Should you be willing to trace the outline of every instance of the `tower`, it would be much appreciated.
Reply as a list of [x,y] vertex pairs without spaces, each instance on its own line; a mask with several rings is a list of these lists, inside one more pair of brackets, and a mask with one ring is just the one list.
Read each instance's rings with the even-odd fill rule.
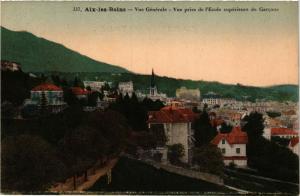
[[151,80],[150,87],[150,96],[156,96],[157,94],[157,88],[155,82],[155,77],[153,69],[152,70]]

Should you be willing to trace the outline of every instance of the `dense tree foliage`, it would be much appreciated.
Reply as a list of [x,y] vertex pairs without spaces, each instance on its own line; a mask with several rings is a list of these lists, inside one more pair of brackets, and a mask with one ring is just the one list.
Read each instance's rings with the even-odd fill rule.
[[290,141],[291,140],[287,138],[283,138],[276,136],[272,136],[271,138],[271,142],[272,141],[278,144],[279,145],[281,145],[285,147],[288,147]]
[[269,176],[274,178],[298,182],[299,167],[298,164],[299,159],[297,155],[285,147],[277,144],[276,142],[267,140],[262,136],[264,127],[263,123],[264,121],[261,114],[255,112],[244,118],[245,124],[243,130],[247,132],[248,136],[247,152],[248,160],[248,166],[256,169],[263,175]]
[[281,116],[281,113],[279,112],[274,112],[276,111],[270,112],[272,111],[268,111],[266,112],[269,117],[273,118]]
[[9,191],[22,191],[26,192],[31,191],[39,191],[44,190],[53,182],[62,179],[66,170],[63,163],[57,158],[55,150],[45,141],[41,138],[36,136],[30,135],[20,135],[16,136],[11,136],[4,139],[1,144],[2,149],[1,162],[1,180],[2,190]]
[[34,78],[29,76],[29,74],[25,73],[20,70],[21,71],[12,71],[8,70],[6,71],[1,71],[1,101],[8,101],[17,106],[23,104],[23,103],[25,99],[30,97],[30,90],[35,86],[37,85],[42,81],[38,78]]
[[246,123],[243,127],[243,130],[246,131],[250,141],[252,141],[256,139],[257,138],[262,137],[263,132],[264,128],[264,122],[263,115],[260,113],[256,112],[252,112],[248,117],[248,115],[244,117],[243,121],[247,122]]
[[210,122],[208,114],[205,110],[200,114],[200,116],[199,118],[195,120],[194,124],[193,124],[195,132],[194,135],[196,141],[195,142],[195,146],[197,147],[201,147],[202,145],[209,144],[210,142],[217,134],[216,128],[213,127]]
[[142,102],[138,101],[137,97],[134,92],[130,98],[128,94],[127,93],[124,97],[120,94],[115,104],[110,105],[110,109],[117,111],[123,114],[127,119],[129,124],[132,128],[133,130],[138,131],[147,130],[147,124],[146,122],[148,117],[147,116],[148,111],[154,111],[158,110],[164,106],[162,102],[158,100],[156,101],[152,101],[151,99],[145,98]]
[[[59,177],[63,175],[65,179],[72,176],[85,173],[88,168],[95,164],[98,160],[102,160],[118,154],[126,148],[129,127],[124,117],[120,113],[113,111],[98,111],[86,113],[82,111],[81,107],[72,106],[61,113],[45,116],[39,116],[38,118],[25,120],[11,119],[2,119],[2,154],[5,159],[3,170],[6,174],[4,179],[6,188],[17,191],[40,190],[45,190],[53,181],[51,177],[53,175]],[[36,180],[42,175],[46,175],[39,164],[49,163],[49,167],[55,164],[57,159],[59,165],[54,167],[67,169],[60,169],[59,174],[53,171],[49,177],[42,180]],[[26,168],[26,177],[17,178],[22,168]],[[44,169],[50,172],[46,164]],[[59,153],[52,153],[56,148]],[[19,136],[26,133],[27,137]],[[41,172],[40,176],[35,172]],[[43,152],[50,154],[43,155]],[[32,188],[35,184],[36,188]],[[15,139],[20,137],[22,139]],[[34,164],[31,162],[38,162]],[[37,167],[31,167],[33,165]]]
[[224,167],[223,158],[222,153],[221,153],[219,148],[211,144],[207,144],[209,145],[203,145],[202,147],[193,149],[193,164],[195,164],[199,166],[200,171],[202,171],[219,175],[223,175]]
[[231,127],[231,125],[224,122],[221,124],[220,132],[223,133],[230,133],[233,127],[232,125]]

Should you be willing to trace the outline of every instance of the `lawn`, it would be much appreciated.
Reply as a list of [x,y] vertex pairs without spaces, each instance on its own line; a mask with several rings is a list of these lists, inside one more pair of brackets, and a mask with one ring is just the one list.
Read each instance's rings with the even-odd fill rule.
[[115,167],[112,172],[112,180],[111,184],[107,185],[107,177],[105,176],[99,179],[88,191],[94,192],[95,191],[105,193],[113,193],[111,192],[120,193],[128,192],[126,193],[151,194],[162,194],[167,192],[169,194],[179,194],[177,193],[186,194],[199,194],[203,193],[215,195],[216,194],[229,193],[233,193],[233,191],[221,186],[211,183],[182,176],[175,174],[159,169],[153,167],[144,163],[126,158],[121,158]]

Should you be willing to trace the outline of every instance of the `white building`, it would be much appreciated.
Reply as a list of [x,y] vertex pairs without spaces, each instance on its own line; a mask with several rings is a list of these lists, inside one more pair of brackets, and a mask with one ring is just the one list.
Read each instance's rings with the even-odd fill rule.
[[224,165],[230,165],[228,164],[233,163],[236,165],[240,167],[246,167],[247,165],[246,145],[248,141],[248,138],[246,132],[241,131],[240,127],[234,127],[232,131],[231,132],[226,134],[220,133],[211,141],[211,143],[217,146],[221,151],[223,155]]
[[269,140],[271,140],[271,128],[270,127],[266,127],[266,125],[263,131],[263,137],[264,137]]
[[134,90],[133,87],[133,82],[131,81],[127,82],[120,82],[118,86],[118,89],[121,94],[122,92],[123,97],[124,96],[127,94],[131,97]]
[[196,101],[200,100],[200,91],[197,87],[197,89],[187,89],[186,87],[182,87],[176,90],[176,97],[180,99],[192,100]]
[[30,99],[26,100],[25,101],[24,106],[31,105],[36,105],[40,108],[44,103],[49,112],[56,113],[57,113],[63,110],[67,107],[67,105],[63,100],[63,90],[59,87],[55,85],[48,83],[44,83],[34,87],[31,91],[31,95]]
[[157,125],[161,125],[164,133],[167,139],[165,146],[158,147],[163,155],[162,160],[167,160],[166,153],[167,145],[182,144],[184,148],[184,155],[181,159],[181,161],[187,163],[191,163],[192,159],[192,150],[194,139],[193,137],[194,131],[191,126],[196,116],[190,109],[184,109],[168,106],[163,108],[159,111],[150,111],[148,114],[148,125],[149,129],[150,129]]
[[220,100],[221,102],[221,96],[213,92],[210,92],[208,93],[204,95],[203,94],[203,98],[202,100],[203,104],[212,105],[219,105],[221,104]]
[[5,61],[6,60],[1,60],[1,70],[5,71],[8,70],[15,72],[13,71],[18,71],[22,68],[20,68],[20,64],[19,64],[15,62]]
[[83,81],[84,87],[87,88],[88,86],[92,89],[91,90],[95,91],[99,91],[99,93],[104,85],[105,87],[106,82],[111,88],[112,83],[111,82],[101,81]]

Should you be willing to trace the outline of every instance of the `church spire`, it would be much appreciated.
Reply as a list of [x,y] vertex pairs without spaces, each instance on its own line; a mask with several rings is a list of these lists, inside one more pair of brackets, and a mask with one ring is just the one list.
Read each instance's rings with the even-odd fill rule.
[[151,81],[151,85],[149,86],[153,87],[157,86],[155,84],[155,77],[153,67],[152,69]]
[[157,88],[155,82],[155,76],[153,68],[152,69],[151,81],[150,88],[150,96],[156,96],[157,94]]

